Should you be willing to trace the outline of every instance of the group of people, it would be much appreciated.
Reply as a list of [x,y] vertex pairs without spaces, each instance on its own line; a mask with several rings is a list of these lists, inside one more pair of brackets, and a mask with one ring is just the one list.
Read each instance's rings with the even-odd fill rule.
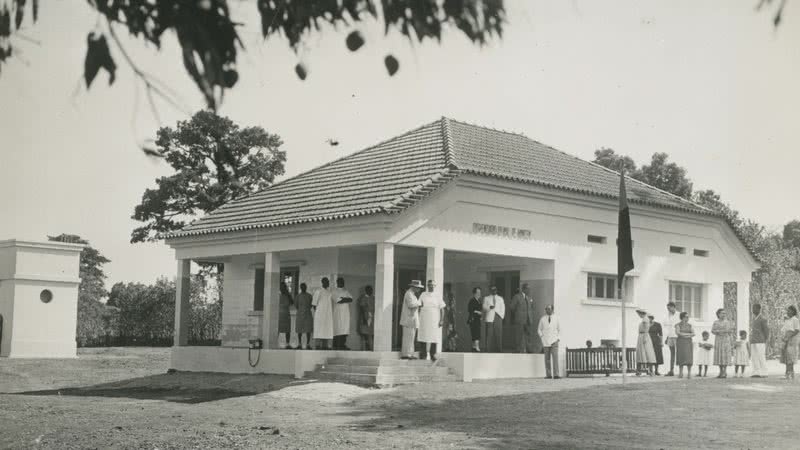
[[[693,364],[698,367],[697,376],[707,377],[708,365],[715,365],[719,368],[717,378],[727,378],[729,364],[735,367],[734,377],[743,377],[747,366],[752,365],[752,378],[767,377],[766,360],[766,344],[769,337],[769,329],[767,321],[761,314],[763,308],[758,304],[753,305],[752,333],[749,340],[747,330],[740,330],[737,339],[735,333],[735,324],[727,319],[725,309],[716,310],[717,320],[712,324],[711,333],[703,330],[700,340],[695,344],[693,340],[695,333],[687,312],[677,313],[675,303],[669,302],[667,306],[668,313],[664,321],[664,327],[643,309],[638,309],[637,313],[643,321],[639,324],[636,352],[637,374],[660,375],[658,368],[664,363],[663,346],[666,345],[670,351],[669,371],[665,376],[674,376],[674,367],[678,366],[678,378],[683,377],[685,367],[687,378],[691,378]],[[797,361],[800,342],[800,320],[797,316],[797,308],[789,305],[786,314],[786,318],[781,331],[781,362],[786,365],[786,379],[794,379],[794,365]],[[713,333],[715,339],[709,340]]]
[[[336,278],[336,287],[331,289],[330,280],[324,276],[321,280],[321,288],[315,291],[313,296],[307,292],[307,286],[304,282],[299,285],[300,292],[293,299],[286,282],[280,283],[280,296],[278,316],[278,333],[285,335],[286,349],[296,349],[290,346],[291,326],[291,306],[296,308],[295,332],[298,336],[298,349],[310,350],[312,333],[316,342],[316,349],[348,350],[347,341],[350,331],[351,304],[354,303],[353,297],[345,287],[345,280],[341,277]],[[374,330],[374,311],[375,305],[372,286],[365,286],[363,295],[355,302],[358,309],[358,321],[357,328],[362,344],[362,350],[372,350]]]
[[[558,379],[558,346],[560,338],[560,324],[552,305],[545,306],[545,313],[535,325],[534,302],[527,284],[523,284],[513,297],[509,305],[509,325],[513,327],[514,349],[520,353],[534,353],[534,332],[540,337],[545,356],[546,378]],[[473,288],[473,294],[468,303],[468,322],[472,341],[472,352],[481,352],[481,344],[486,352],[503,352],[503,329],[506,312],[505,299],[498,294],[497,286],[491,286],[489,295],[483,296],[480,287]]]

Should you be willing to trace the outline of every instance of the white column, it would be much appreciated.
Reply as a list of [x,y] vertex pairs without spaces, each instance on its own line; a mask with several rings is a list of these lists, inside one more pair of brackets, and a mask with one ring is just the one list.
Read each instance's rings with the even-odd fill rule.
[[739,331],[744,330],[748,332],[748,339],[750,332],[750,280],[744,281],[737,281],[737,330]]
[[190,269],[191,259],[179,259],[177,263],[176,290],[175,319],[174,346],[184,346],[188,345],[188,332],[190,308]]
[[444,273],[443,260],[443,253],[444,249],[441,247],[428,247],[427,252],[426,280],[433,280],[436,282],[436,287],[434,293],[440,297],[443,296]]
[[275,349],[279,348],[278,341],[279,299],[280,293],[279,289],[280,277],[280,261],[278,252],[267,252],[264,256],[264,297],[262,338],[266,349]]
[[374,351],[392,351],[393,312],[394,286],[394,245],[390,243],[377,243],[377,250],[374,294],[375,294],[374,339]]

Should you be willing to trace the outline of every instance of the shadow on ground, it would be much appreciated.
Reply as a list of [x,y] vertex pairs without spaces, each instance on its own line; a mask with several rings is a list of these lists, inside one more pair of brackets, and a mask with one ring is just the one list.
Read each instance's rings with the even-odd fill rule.
[[159,400],[179,403],[194,404],[264,393],[312,382],[296,380],[289,376],[269,375],[235,375],[215,373],[183,372],[171,373],[147,376],[88,386],[18,392],[11,395],[48,396],[75,396],[98,397],[127,398],[145,400]]
[[442,433],[455,433],[466,438],[461,447],[529,448],[730,448],[731,442],[742,448],[793,448],[795,438],[780,431],[785,425],[774,418],[793,414],[800,393],[788,390],[777,380],[760,383],[756,390],[747,380],[732,380],[721,382],[703,380],[696,382],[649,383],[624,387],[611,385],[557,392],[541,392],[454,399],[443,399],[432,392],[429,397],[401,389],[378,401],[356,401],[351,416],[361,418],[352,428],[361,432],[384,433],[411,440],[420,435]]

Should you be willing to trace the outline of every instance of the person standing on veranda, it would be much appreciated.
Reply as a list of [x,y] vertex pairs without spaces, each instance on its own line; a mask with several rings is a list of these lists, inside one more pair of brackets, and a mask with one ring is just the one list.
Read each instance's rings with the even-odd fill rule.
[[484,345],[486,350],[490,352],[501,353],[503,350],[503,322],[505,315],[505,302],[502,296],[498,295],[496,286],[491,286],[490,290],[491,294],[486,296],[483,300],[482,309],[482,314],[484,326]]
[[415,339],[419,323],[419,309],[421,305],[418,297],[424,287],[419,280],[412,280],[404,296],[400,317],[400,324],[402,329],[401,359],[419,359],[415,354]]
[[761,304],[754,304],[752,308],[754,317],[751,323],[751,331],[750,340],[751,348],[752,370],[753,371],[752,378],[767,378],[766,357],[766,346],[769,336],[769,328],[767,320],[761,315],[762,309]]
[[278,333],[285,336],[285,349],[292,349],[290,342],[291,330],[291,319],[290,310],[294,303],[294,299],[292,297],[286,282],[281,282],[279,286],[280,295],[279,300],[278,323]]
[[680,318],[677,312],[675,303],[670,301],[667,305],[667,309],[668,313],[662,323],[664,334],[665,343],[669,350],[670,354],[670,366],[669,371],[665,376],[674,376],[674,368],[676,361],[676,350],[677,336],[675,326],[680,322]]
[[419,302],[421,303],[419,315],[419,327],[417,339],[425,345],[422,354],[421,359],[426,360],[429,354],[432,361],[436,361],[437,348],[441,348],[442,334],[442,330],[445,304],[439,294],[435,292],[436,284],[434,280],[427,280],[427,291],[423,293],[419,296]]
[[554,313],[553,305],[547,305],[545,308],[545,314],[540,320],[538,326],[538,334],[541,339],[544,351],[546,374],[546,378],[551,379],[559,379],[558,358],[558,352],[560,336],[560,323],[558,318]]
[[351,316],[350,305],[353,301],[352,295],[345,288],[345,281],[341,276],[336,279],[337,284],[337,288],[333,290],[334,314],[333,318],[334,338],[334,349],[339,350],[351,350],[347,347],[346,343],[350,330],[350,318]]
[[478,287],[474,287],[472,291],[473,295],[468,302],[468,317],[467,321],[470,331],[470,335],[472,342],[472,352],[481,352],[480,346],[482,327],[482,304],[481,289]]
[[[306,283],[301,283],[299,287],[301,292],[297,296],[295,300],[297,311],[295,328],[298,335],[298,349],[311,350],[311,337],[313,330],[313,320],[312,305],[313,299],[311,295],[307,293],[307,287]],[[305,336],[305,346],[303,346],[303,336]]]
[[514,328],[516,351],[519,353],[533,353],[533,348],[534,342],[533,338],[534,334],[534,302],[527,284],[523,284],[517,294],[512,298],[510,306],[511,314],[511,321]]
[[367,351],[373,351],[374,323],[374,318],[375,306],[374,291],[371,285],[367,285],[364,289],[364,294],[357,300],[358,316],[358,332],[361,338],[362,344],[362,350]]
[[313,329],[313,335],[317,343],[317,349],[327,350],[330,349],[329,342],[333,337],[333,306],[332,293],[329,287],[330,283],[328,277],[323,277],[321,280],[322,287],[314,292],[312,302],[312,307],[314,312]]

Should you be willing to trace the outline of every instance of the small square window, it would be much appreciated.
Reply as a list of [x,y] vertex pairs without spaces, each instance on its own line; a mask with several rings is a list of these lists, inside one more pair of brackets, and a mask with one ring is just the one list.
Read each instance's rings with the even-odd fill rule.
[[707,257],[709,256],[709,252],[708,250],[694,249],[693,252],[694,256],[703,257]]
[[671,253],[678,254],[685,254],[686,250],[686,248],[685,247],[675,246],[670,246],[669,249]]
[[591,243],[600,244],[606,244],[607,240],[608,239],[604,236],[592,235],[587,235],[587,241]]

